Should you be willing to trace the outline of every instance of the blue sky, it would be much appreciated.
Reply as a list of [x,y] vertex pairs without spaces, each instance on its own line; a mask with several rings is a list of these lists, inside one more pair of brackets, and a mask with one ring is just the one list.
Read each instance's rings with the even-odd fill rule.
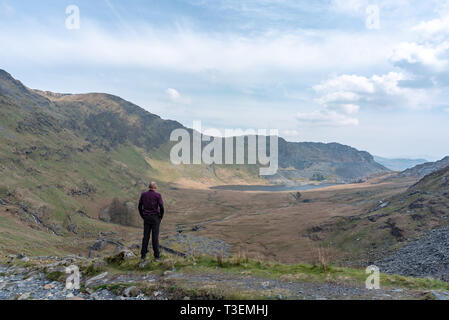
[[[58,92],[106,92],[121,96],[164,118],[177,120],[187,126],[192,126],[192,120],[201,120],[204,127],[231,128],[275,128],[289,141],[339,142],[385,157],[425,157],[432,161],[448,154],[449,121],[449,1],[328,0],[308,1],[278,0],[165,0],[100,0],[82,1],[40,0],[0,0],[0,66],[30,87]],[[66,28],[66,7],[74,4],[80,9],[80,28],[72,31]]]

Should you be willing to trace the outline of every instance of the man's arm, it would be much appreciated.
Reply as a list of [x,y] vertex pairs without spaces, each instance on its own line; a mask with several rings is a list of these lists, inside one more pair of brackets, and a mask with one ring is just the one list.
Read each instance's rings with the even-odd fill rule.
[[141,196],[139,201],[138,208],[139,213],[142,219],[144,218],[143,215],[143,205],[142,196]]
[[160,211],[159,216],[162,221],[164,214],[165,209],[164,211],[164,206],[163,201],[161,196],[160,198],[159,205]]

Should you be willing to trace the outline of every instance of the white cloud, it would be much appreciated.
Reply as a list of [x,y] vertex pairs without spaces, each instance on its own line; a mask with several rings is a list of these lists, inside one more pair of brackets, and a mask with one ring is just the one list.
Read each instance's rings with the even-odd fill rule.
[[280,133],[282,136],[289,137],[298,137],[300,135],[299,131],[298,131],[294,129],[289,129],[285,130],[281,130]]
[[332,8],[336,11],[340,12],[353,13],[359,13],[363,11],[369,4],[369,0],[332,0],[331,4],[331,8]]
[[326,91],[333,91],[340,92],[344,91],[363,92],[373,93],[374,89],[373,83],[368,79],[362,76],[352,75],[344,75],[328,80],[324,83],[321,84],[314,87],[315,90],[319,92]]
[[354,125],[358,125],[359,123],[358,119],[346,116],[347,115],[340,114],[335,111],[331,110],[322,110],[318,111],[304,113],[301,112],[297,113],[296,118],[301,124],[309,124],[319,126],[341,126]]
[[191,104],[191,99],[188,97],[182,96],[179,91],[173,88],[169,88],[165,90],[166,93],[169,97],[171,101],[179,105],[187,105]]
[[426,34],[429,35],[434,35],[440,33],[449,33],[449,15],[445,15],[445,16],[427,21],[423,21],[419,24],[411,29],[414,31],[421,32]]
[[416,99],[417,95],[410,90],[399,86],[400,81],[408,79],[404,74],[396,72],[391,72],[384,75],[375,75],[368,77],[353,75],[342,75],[327,80],[313,87],[316,92],[322,96],[317,101],[326,108],[336,110],[348,114],[357,114],[360,108],[399,107],[415,107],[421,102]]
[[345,91],[337,91],[335,92],[329,92],[324,95],[324,96],[317,100],[320,104],[327,105],[331,103],[340,103],[355,102],[359,100],[360,99],[359,95],[353,92]]
[[181,97],[180,93],[175,89],[171,88],[168,88],[166,91],[166,92],[170,97],[173,101],[176,101],[180,99]]
[[436,70],[442,70],[448,67],[449,61],[446,59],[442,58],[449,48],[449,42],[445,41],[444,42],[435,44],[433,43],[425,43],[421,44],[413,42],[403,42],[399,44],[395,47],[391,59],[394,63],[398,63],[417,64],[421,64],[432,68]]
[[0,29],[0,41],[8,46],[8,50],[0,50],[0,60],[20,60],[24,63],[58,66],[78,64],[110,67],[149,68],[179,72],[203,72],[210,69],[227,75],[239,73],[244,76],[252,72],[313,72],[333,69],[340,73],[353,68],[367,68],[374,65],[381,66],[388,62],[389,52],[388,46],[396,42],[390,36],[380,34],[344,33],[328,30],[295,30],[295,32],[273,31],[261,34],[245,36],[229,33],[209,33],[183,29],[177,30],[156,30],[148,25],[132,26],[138,31],[138,35],[126,32],[120,33],[104,30],[84,18],[82,28],[75,33],[66,34],[36,26],[12,31],[4,28]]
[[342,111],[349,115],[351,114],[355,114],[359,112],[360,108],[360,106],[353,104],[343,104],[341,107]]
[[403,83],[404,86],[415,88],[441,89],[445,87],[449,86],[449,42],[447,36],[449,33],[449,13],[442,13],[440,18],[424,21],[411,29],[415,32],[417,40],[399,43],[394,49],[391,61],[406,72],[411,75],[411,80]]
[[375,6],[379,7],[381,16],[381,18],[383,14],[383,10],[387,11],[399,10],[408,6],[412,5],[409,0],[379,0],[375,1],[369,0],[331,0],[330,8],[337,12],[342,13],[352,14],[353,15],[366,16],[366,9],[370,6]]
[[359,125],[359,120],[355,117],[361,109],[376,109],[385,108],[389,109],[408,108],[419,108],[425,106],[428,101],[428,96],[419,90],[413,90],[401,87],[399,82],[408,79],[403,73],[395,72],[391,72],[383,75],[375,75],[368,77],[353,75],[340,75],[327,80],[313,87],[316,92],[322,96],[316,100],[322,106],[322,110],[306,113],[297,113],[297,119],[301,122],[306,122],[320,126],[336,125],[340,126]]

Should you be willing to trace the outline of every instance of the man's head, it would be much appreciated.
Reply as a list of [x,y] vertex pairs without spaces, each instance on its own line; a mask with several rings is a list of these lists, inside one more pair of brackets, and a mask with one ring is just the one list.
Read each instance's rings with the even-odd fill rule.
[[152,181],[149,185],[149,189],[151,190],[155,190],[157,189],[157,185],[156,182]]

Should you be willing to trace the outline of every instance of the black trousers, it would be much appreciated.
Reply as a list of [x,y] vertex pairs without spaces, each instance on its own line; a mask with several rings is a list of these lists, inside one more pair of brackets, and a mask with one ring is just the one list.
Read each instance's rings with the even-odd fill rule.
[[142,257],[146,255],[148,251],[148,246],[151,233],[152,235],[152,245],[155,258],[159,258],[160,254],[159,243],[159,228],[161,220],[158,214],[151,214],[153,215],[148,215],[144,217],[144,231],[142,243],[141,253]]

